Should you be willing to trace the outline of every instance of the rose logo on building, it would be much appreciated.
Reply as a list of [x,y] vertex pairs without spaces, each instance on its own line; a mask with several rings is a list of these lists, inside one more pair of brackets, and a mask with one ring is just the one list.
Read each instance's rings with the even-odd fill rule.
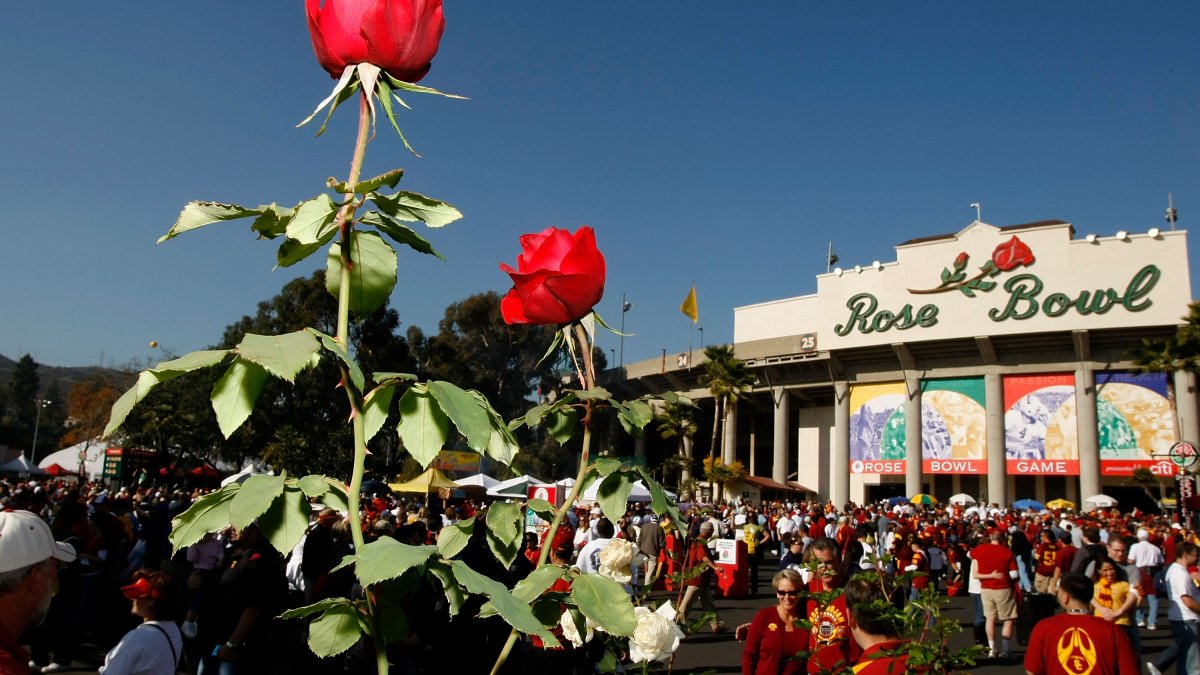
[[988,292],[996,286],[996,282],[987,279],[1023,266],[1029,266],[1036,260],[1028,245],[1014,235],[1011,239],[998,245],[992,253],[991,258],[983,264],[975,275],[968,277],[966,270],[970,257],[965,251],[958,254],[953,262],[952,267],[944,268],[941,274],[941,282],[938,286],[928,289],[906,289],[912,294],[934,294],[957,290],[969,297],[975,297],[975,292]]

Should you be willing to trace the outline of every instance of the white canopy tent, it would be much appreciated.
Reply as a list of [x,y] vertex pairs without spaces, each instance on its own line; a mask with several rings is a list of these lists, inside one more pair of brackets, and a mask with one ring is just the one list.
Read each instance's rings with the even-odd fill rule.
[[80,454],[84,453],[83,468],[89,477],[99,477],[103,471],[106,443],[100,439],[96,438],[57,451],[46,456],[37,465],[44,469],[56,464],[71,471],[78,471],[80,464]]
[[454,482],[461,486],[476,486],[481,487],[486,490],[489,490],[501,482],[500,481],[485,474],[478,474],[459,479],[454,479]]
[[489,497],[500,498],[526,497],[529,484],[542,484],[541,480],[527,474],[525,475],[501,481],[489,488],[487,493]]
[[264,469],[250,462],[240,471],[225,478],[221,482],[221,486],[223,487],[232,483],[243,483],[252,475],[264,473],[274,475],[272,471]]

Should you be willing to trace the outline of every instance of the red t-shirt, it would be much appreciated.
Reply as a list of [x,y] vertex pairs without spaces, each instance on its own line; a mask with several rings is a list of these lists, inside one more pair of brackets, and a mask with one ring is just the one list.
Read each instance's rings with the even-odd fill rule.
[[912,587],[920,590],[925,589],[928,585],[929,579],[928,574],[929,566],[927,557],[925,553],[918,549],[914,549],[910,565],[916,567],[916,573],[912,580]]
[[743,673],[753,675],[798,675],[807,671],[807,661],[794,658],[799,651],[809,651],[810,632],[796,625],[789,631],[784,621],[779,618],[777,608],[772,606],[761,609],[750,624],[743,653]]
[[29,655],[20,644],[18,638],[10,633],[4,625],[0,623],[0,673],[18,675],[25,675],[31,672],[29,665]]
[[988,543],[977,546],[971,553],[971,557],[976,561],[978,574],[983,575],[999,572],[1003,573],[1002,578],[996,578],[980,579],[981,587],[985,589],[1001,590],[1009,588],[1011,584],[1011,576],[1008,572],[1015,572],[1017,568],[1015,559],[1010,549],[998,544]]
[[1038,545],[1036,551],[1037,555],[1035,573],[1044,576],[1052,576],[1056,564],[1057,554],[1060,549],[1059,543],[1052,542],[1044,542]]
[[1025,669],[1036,675],[1114,675],[1140,672],[1137,659],[1123,630],[1114,624],[1088,614],[1061,614],[1038,621],[1030,638],[1024,662]]
[[1078,550],[1077,548],[1070,544],[1064,543],[1061,547],[1056,556],[1056,565],[1063,574],[1069,572]]
[[808,603],[808,619],[812,625],[812,642],[810,648],[814,653],[808,664],[808,672],[835,671],[857,662],[861,650],[852,638],[848,624],[849,613],[844,595],[840,595],[827,606],[821,607],[815,600]]
[[883,652],[894,651],[903,645],[903,641],[897,640],[879,643],[863,651],[862,655],[853,669],[854,673],[860,675],[901,675],[908,672],[907,667],[908,657],[907,653],[892,656],[883,654]]

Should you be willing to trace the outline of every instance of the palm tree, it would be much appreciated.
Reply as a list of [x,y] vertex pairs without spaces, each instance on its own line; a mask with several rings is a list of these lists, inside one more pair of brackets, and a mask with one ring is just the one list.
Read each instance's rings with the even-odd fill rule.
[[[715,459],[715,451],[722,427],[727,424],[730,417],[736,410],[736,403],[753,384],[754,376],[744,362],[736,358],[733,347],[729,345],[713,345],[703,349],[707,360],[703,365],[704,373],[701,377],[701,382],[707,385],[714,399],[714,415],[712,439],[709,449],[709,457],[710,465]],[[714,485],[714,502],[718,497],[718,487]]]
[[681,483],[691,479],[692,452],[692,436],[697,432],[698,428],[696,417],[697,411],[695,404],[685,399],[677,399],[674,401],[666,402],[662,411],[658,416],[658,425],[660,436],[665,440],[673,438],[678,438],[677,457],[681,461],[678,466],[681,474],[680,479]]
[[1148,468],[1140,467],[1135,469],[1126,481],[1127,484],[1140,487],[1149,499],[1156,504],[1160,503],[1160,498],[1156,497],[1151,493],[1150,488],[1154,487],[1158,489],[1160,496],[1163,492],[1161,483],[1158,477],[1153,474]]
[[1176,390],[1173,376],[1175,372],[1194,368],[1196,350],[1192,341],[1181,337],[1186,328],[1182,326],[1176,335],[1165,338],[1143,339],[1141,344],[1129,352],[1134,361],[1133,371],[1137,373],[1165,373],[1167,393],[1175,440],[1181,440],[1181,435],[1176,403]]

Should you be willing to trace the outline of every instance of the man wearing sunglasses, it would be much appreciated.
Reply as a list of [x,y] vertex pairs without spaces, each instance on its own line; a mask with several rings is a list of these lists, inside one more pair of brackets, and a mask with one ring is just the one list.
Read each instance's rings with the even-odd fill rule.
[[26,629],[40,624],[45,618],[57,586],[59,564],[75,561],[75,550],[68,544],[55,541],[49,526],[37,515],[27,511],[0,512],[0,674],[26,675],[31,673],[29,655],[18,642],[19,637]]

